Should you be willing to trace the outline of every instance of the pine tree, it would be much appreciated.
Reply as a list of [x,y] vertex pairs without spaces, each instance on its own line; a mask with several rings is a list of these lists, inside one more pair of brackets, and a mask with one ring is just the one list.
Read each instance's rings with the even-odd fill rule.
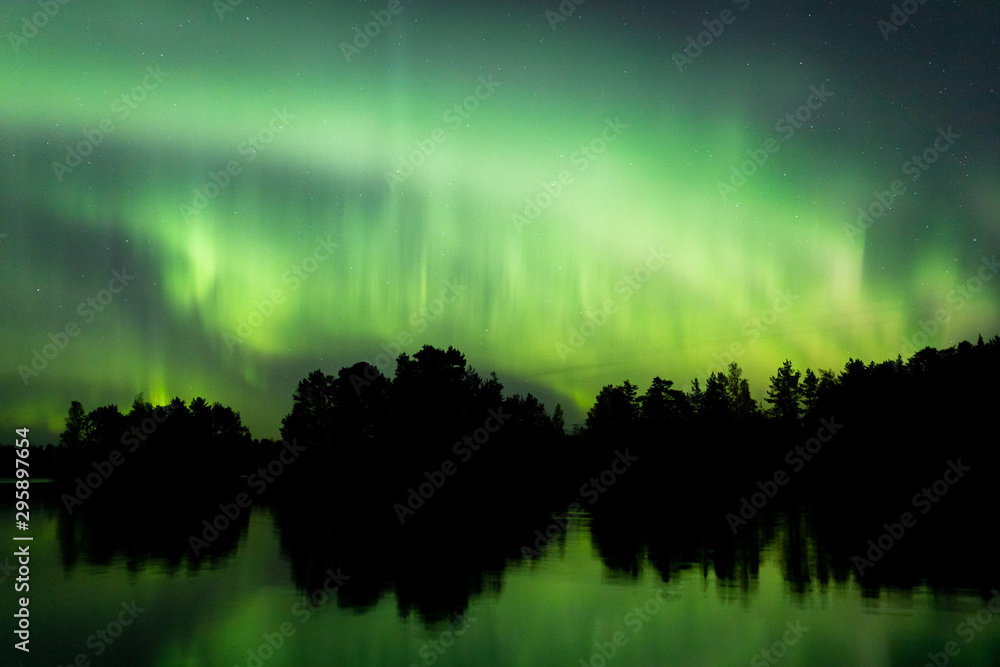
[[565,432],[565,427],[564,412],[561,406],[561,404],[557,403],[554,409],[552,417],[552,424],[554,429],[558,435],[563,435]]
[[726,378],[726,387],[731,408],[736,417],[740,419],[747,419],[757,414],[759,407],[750,394],[748,381],[742,377],[742,370],[736,362],[731,362],[728,367],[728,374]]
[[773,405],[769,412],[772,417],[784,422],[793,422],[798,419],[799,403],[802,391],[799,385],[801,372],[793,370],[791,361],[786,359],[776,375],[771,377],[766,400]]
[[804,408],[804,412],[807,414],[811,413],[815,407],[819,393],[819,379],[811,369],[807,369],[802,384],[802,400]]
[[595,404],[588,412],[586,423],[587,428],[599,432],[616,432],[633,427],[637,421],[639,413],[639,402],[637,396],[637,387],[627,380],[620,386],[607,385],[599,392]]

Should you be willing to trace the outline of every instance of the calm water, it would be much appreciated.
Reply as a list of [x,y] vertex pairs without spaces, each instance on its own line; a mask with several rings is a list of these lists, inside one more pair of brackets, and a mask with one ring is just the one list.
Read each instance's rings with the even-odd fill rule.
[[[67,551],[88,538],[65,533],[82,527],[58,521],[61,504],[36,501],[32,511],[30,656],[5,647],[3,664],[70,665],[81,654],[93,665],[289,665],[631,665],[932,665],[928,653],[937,654],[938,665],[1000,665],[1000,624],[979,594],[968,590],[936,595],[924,587],[883,591],[867,598],[851,576],[843,583],[821,583],[812,575],[788,583],[789,569],[812,569],[813,549],[807,544],[800,563],[788,563],[789,519],[779,517],[750,566],[737,565],[735,577],[720,581],[708,552],[673,558],[667,583],[646,553],[625,570],[609,567],[593,544],[590,517],[580,513],[536,561],[507,556],[501,565],[472,584],[465,611],[449,620],[428,621],[427,615],[399,611],[414,607],[391,586],[380,585],[364,604],[345,604],[335,596],[317,608],[303,606],[305,590],[296,584],[275,509],[254,506],[231,553],[194,571],[168,554],[110,554],[102,565]],[[8,642],[15,603],[12,575],[2,574]],[[6,500],[10,485],[0,485],[5,500],[0,513],[3,538],[9,546],[14,513]],[[103,528],[127,537],[137,526],[119,524],[108,514]],[[954,658],[944,655],[948,642],[954,642]],[[428,572],[426,586],[434,587],[434,575]],[[361,577],[343,568],[340,576]]]

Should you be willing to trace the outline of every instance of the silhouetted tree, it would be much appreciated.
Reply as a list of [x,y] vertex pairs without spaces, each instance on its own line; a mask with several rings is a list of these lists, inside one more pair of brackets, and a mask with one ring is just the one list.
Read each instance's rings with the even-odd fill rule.
[[728,373],[726,377],[726,388],[732,412],[738,419],[746,420],[757,415],[759,411],[758,403],[751,397],[748,381],[742,377],[742,370],[736,362],[731,362],[728,367]]
[[360,362],[350,367],[343,367],[331,383],[331,415],[337,430],[337,437],[354,447],[368,447],[379,435],[390,415],[390,404],[391,382],[376,368],[366,362]]
[[692,389],[687,395],[688,402],[691,407],[693,412],[698,416],[701,412],[703,403],[704,395],[697,377],[692,380]]
[[89,413],[88,420],[91,426],[88,440],[88,444],[95,445],[114,446],[118,444],[123,433],[126,429],[125,419],[116,405],[108,405],[99,407]]
[[503,400],[503,408],[506,413],[510,413],[512,417],[507,421],[508,425],[516,427],[520,431],[537,435],[546,434],[552,429],[552,422],[545,410],[544,405],[537,400],[532,394],[528,393],[523,399],[519,393]]
[[552,415],[552,427],[556,434],[560,436],[565,435],[565,423],[564,412],[560,403],[557,402]]
[[60,444],[70,448],[77,448],[81,447],[90,439],[93,426],[81,403],[74,400],[71,404],[68,415],[65,421],[66,427],[64,431],[60,436]]
[[734,413],[728,390],[728,380],[722,372],[712,373],[707,379],[699,411],[699,416],[702,420],[718,424],[728,423]]
[[821,399],[830,394],[837,384],[837,379],[832,369],[821,369],[820,371],[817,398]]
[[586,425],[588,429],[596,433],[626,433],[631,431],[637,423],[639,414],[639,405],[636,386],[625,380],[621,386],[607,385],[600,391],[593,407],[588,411]]
[[801,395],[805,414],[811,414],[815,408],[819,393],[819,379],[811,369],[807,367],[801,386]]
[[411,357],[404,353],[397,358],[397,366],[390,393],[393,417],[399,431],[392,440],[398,450],[398,455],[416,467],[439,464],[443,457],[449,456],[454,442],[482,425],[488,416],[488,410],[500,407],[502,399],[502,386],[494,374],[486,382],[466,362],[465,356],[453,347],[443,350],[426,345]]
[[298,439],[313,445],[323,446],[330,444],[334,428],[331,389],[334,379],[317,369],[300,381],[296,390],[293,394],[293,404],[292,411],[282,419],[281,435],[286,440]]
[[937,369],[941,356],[938,350],[930,347],[925,347],[914,354],[907,363],[907,369],[915,374],[931,373]]
[[850,388],[854,384],[859,384],[863,383],[866,376],[865,365],[861,360],[856,360],[850,357],[843,370],[837,379],[839,385],[846,388]]
[[793,370],[791,361],[786,359],[775,376],[770,377],[770,386],[767,392],[766,401],[772,404],[770,411],[771,416],[784,423],[794,423],[798,417],[801,390],[799,384],[801,372]]
[[659,377],[655,377],[646,393],[639,398],[639,402],[642,420],[652,427],[662,427],[683,422],[689,419],[691,415],[691,409],[687,399],[683,392],[673,389],[673,381],[663,380]]
[[153,412],[153,408],[152,404],[144,400],[144,396],[141,391],[133,400],[130,411],[126,416],[128,417],[130,422],[140,422],[147,417]]
[[483,384],[480,377],[468,366],[464,355],[452,346],[445,351],[426,345],[411,357],[405,354],[399,355],[392,389],[397,396],[397,404],[417,404],[431,408],[432,412],[442,414],[453,412],[456,407],[470,404],[479,394]]

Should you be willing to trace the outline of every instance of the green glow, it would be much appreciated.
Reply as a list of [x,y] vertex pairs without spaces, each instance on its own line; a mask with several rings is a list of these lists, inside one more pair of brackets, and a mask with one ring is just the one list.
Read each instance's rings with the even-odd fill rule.
[[[19,213],[4,218],[5,287],[15,302],[4,365],[13,395],[1,410],[5,420],[41,423],[57,432],[70,399],[123,405],[141,390],[154,402],[201,394],[239,408],[257,436],[274,435],[296,381],[319,364],[327,371],[381,354],[381,345],[410,333],[414,344],[455,345],[482,371],[495,370],[508,385],[530,384],[535,392],[585,411],[602,385],[628,378],[642,386],[658,374],[685,388],[736,341],[746,345],[738,360],[760,399],[768,376],[788,356],[798,368],[840,368],[847,358],[892,359],[925,319],[947,304],[947,292],[975,275],[981,255],[992,256],[984,229],[1000,208],[993,174],[970,177],[949,192],[968,196],[969,206],[956,209],[933,190],[960,172],[948,155],[902,197],[899,206],[853,240],[843,230],[877,191],[899,175],[894,156],[877,168],[851,160],[856,146],[831,134],[857,99],[858,73],[813,66],[813,81],[776,58],[767,77],[754,80],[772,96],[764,107],[748,102],[751,85],[707,55],[685,74],[616,61],[614,44],[592,45],[602,66],[568,73],[545,87],[522,74],[524,54],[506,48],[440,70],[455,53],[435,50],[427,63],[406,60],[407,39],[387,36],[349,65],[339,59],[334,31],[357,20],[355,8],[341,8],[294,40],[313,61],[294,54],[245,53],[241,43],[288,44],[285,31],[302,20],[273,8],[240,10],[249,18],[216,23],[214,14],[171,38],[143,33],[114,53],[73,30],[102,20],[102,9],[67,8],[1,72],[16,95],[4,130],[20,137],[4,175],[14,180]],[[102,289],[107,271],[68,269],[66,241],[26,246],[44,218],[95,241],[112,225],[127,243],[137,281],[26,388],[14,370],[71,318],[76,303]],[[716,184],[774,132],[773,122],[826,79],[837,93],[813,131],[799,131],[725,202]],[[62,183],[50,166],[105,117],[115,99],[142,80],[147,65],[170,73]],[[991,283],[963,311],[956,310],[929,343],[942,348],[992,330],[1000,314],[1000,292]],[[389,188],[385,175],[438,127],[447,138],[406,181]],[[243,168],[205,209],[187,220],[180,209],[232,159]],[[532,224],[519,231],[511,220],[565,169],[574,179]],[[582,347],[562,360],[556,347],[610,298],[618,308]],[[460,127],[448,124],[443,113],[476,90],[478,77],[492,75],[501,84]],[[629,126],[583,171],[573,163],[573,152],[599,137],[609,117]],[[627,300],[615,287],[661,247],[672,256]],[[237,146],[266,126],[278,109],[294,116],[249,163]],[[797,299],[753,342],[742,331],[784,291]],[[231,351],[226,339],[277,289],[284,300]],[[873,120],[905,152],[922,148],[935,129],[925,126],[892,135],[893,119]],[[302,281],[286,279],[328,237],[340,246]],[[421,330],[421,310],[433,306],[448,281],[467,287]],[[183,25],[189,12],[207,13],[208,3],[158,9],[161,20]],[[556,42],[539,45],[530,58],[557,69]],[[644,85],[617,87],[627,66]],[[554,39],[581,40],[566,25]]]

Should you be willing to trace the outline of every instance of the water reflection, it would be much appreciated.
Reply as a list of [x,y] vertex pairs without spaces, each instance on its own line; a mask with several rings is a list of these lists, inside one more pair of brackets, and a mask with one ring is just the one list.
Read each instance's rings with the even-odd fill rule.
[[[152,495],[143,502],[106,502],[96,498],[68,514],[52,496],[46,500],[55,517],[61,562],[67,573],[83,563],[102,567],[118,563],[135,573],[154,564],[168,572],[192,571],[223,567],[240,558],[250,539],[250,516],[265,510],[293,583],[306,597],[326,588],[339,607],[365,613],[391,595],[401,619],[414,614],[427,626],[460,616],[479,598],[498,598],[512,569],[532,569],[565,561],[569,536],[585,534],[608,579],[635,581],[650,575],[666,583],[685,573],[696,572],[705,582],[711,580],[725,598],[750,601],[758,591],[763,561],[774,562],[793,601],[834,586],[856,588],[864,598],[874,599],[889,592],[913,591],[922,587],[943,598],[958,592],[974,592],[986,600],[999,584],[995,559],[991,557],[992,534],[968,505],[983,500],[978,495],[956,496],[893,541],[861,574],[857,563],[892,523],[855,522],[846,504],[834,511],[803,502],[768,508],[734,535],[722,519],[719,503],[687,503],[680,512],[677,498],[640,506],[618,501],[587,507],[584,502],[543,512],[515,508],[507,515],[498,515],[488,507],[445,505],[402,527],[390,512],[366,510],[362,501],[352,511],[302,512],[321,500],[294,494],[262,500],[227,521],[214,523],[222,529],[194,556],[191,536],[204,536],[208,522],[222,514],[219,505],[234,497],[238,489],[229,489],[210,501],[160,503]],[[344,575],[331,592],[330,573]]]
[[[774,646],[797,621],[810,630],[782,659],[782,665],[924,664],[952,640],[961,647],[962,665],[994,664],[1000,641],[996,627],[974,620],[990,604],[991,576],[987,556],[969,553],[974,543],[957,531],[946,547],[930,552],[916,528],[862,578],[851,563],[852,549],[833,546],[852,534],[867,541],[866,526],[839,523],[806,504],[778,507],[762,514],[734,536],[711,503],[679,505],[672,499],[644,506],[582,503],[572,511],[513,512],[502,522],[479,506],[430,515],[407,531],[391,513],[332,513],[321,522],[307,516],[290,497],[253,504],[196,558],[187,540],[219,506],[161,508],[156,515],[138,505],[88,503],[69,515],[45,485],[37,484],[38,532],[33,548],[33,612],[38,617],[39,658],[43,664],[69,664],[78,653],[89,654],[85,639],[132,599],[146,611],[101,660],[106,664],[171,665],[255,664],[248,655],[287,622],[295,632],[264,666],[322,664],[383,665],[472,664],[580,664],[621,633],[614,664],[746,664]],[[471,623],[445,654],[435,652],[441,636]],[[160,517],[157,531],[139,524]],[[0,504],[0,519],[10,518],[10,506]],[[874,573],[882,577],[878,586],[866,582]]]

